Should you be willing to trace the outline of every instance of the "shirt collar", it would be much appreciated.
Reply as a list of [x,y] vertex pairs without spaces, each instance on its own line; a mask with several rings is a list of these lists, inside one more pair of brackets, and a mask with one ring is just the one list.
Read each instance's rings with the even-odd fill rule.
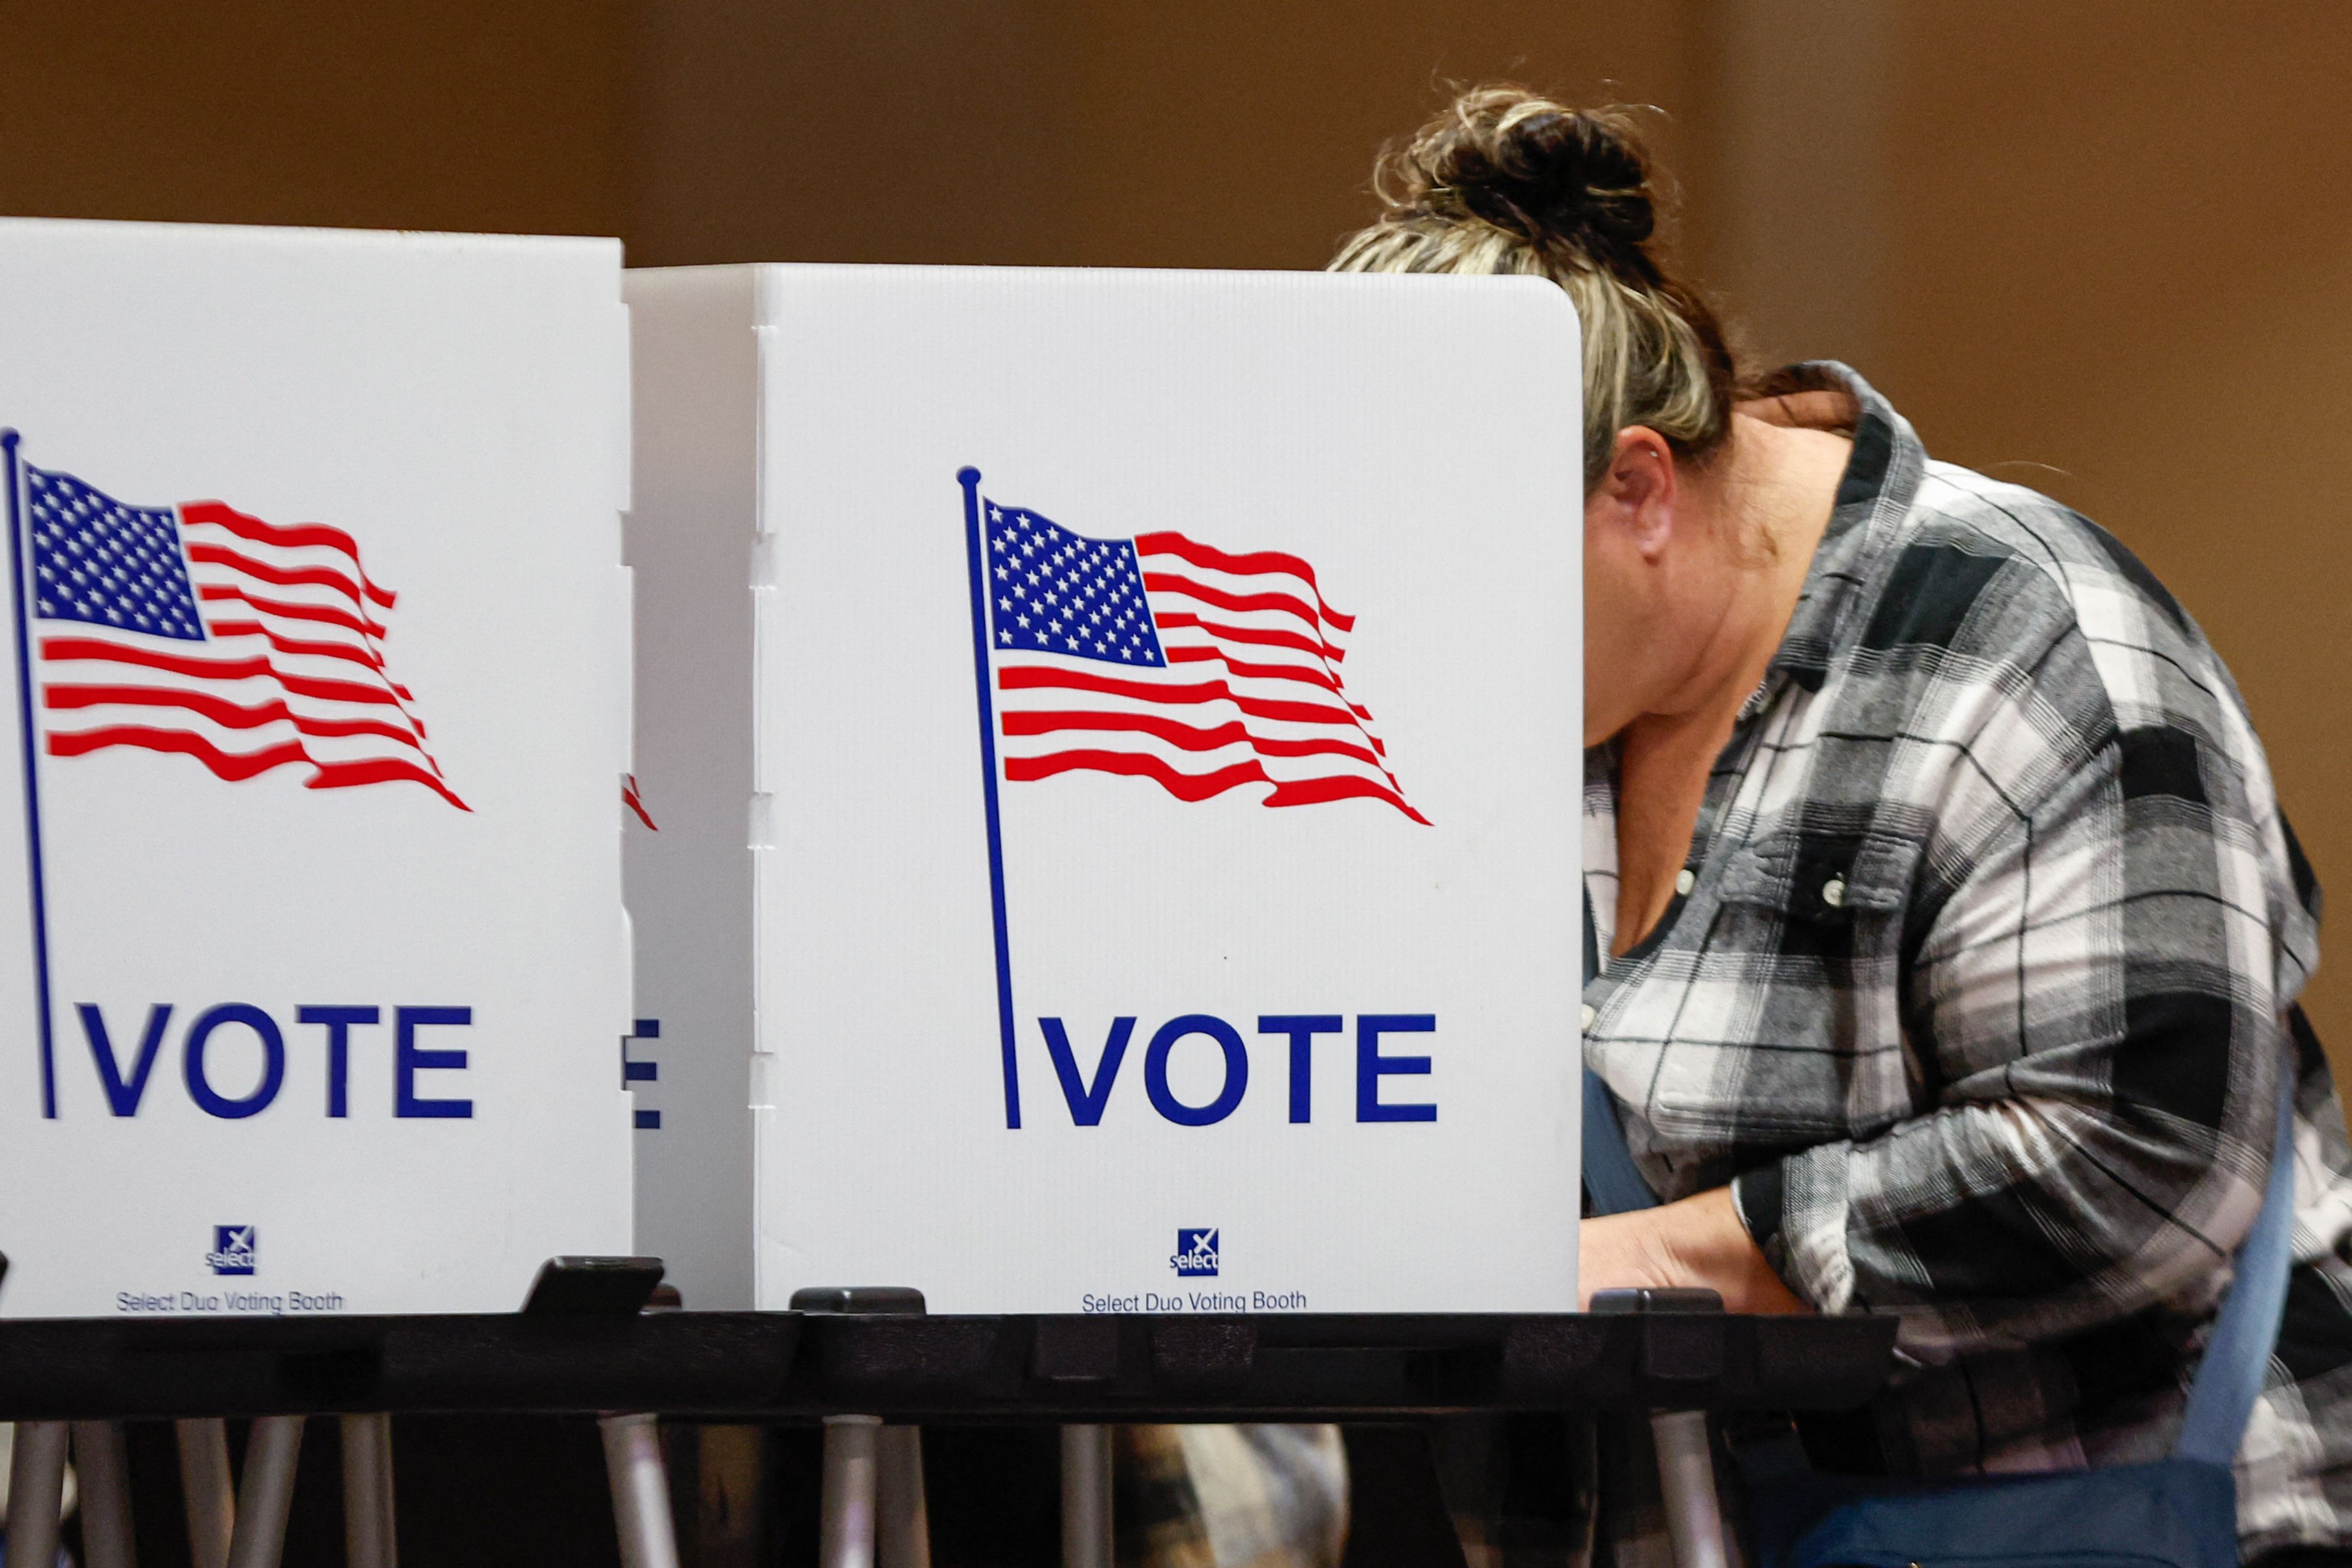
[[1847,622],[1859,605],[1864,587],[1916,496],[1927,463],[1924,449],[1910,424],[1857,374],[1840,363],[1822,361],[1792,365],[1768,382],[1767,395],[1807,391],[1834,391],[1851,398],[1853,449],[1836,493],[1832,517],[1815,553],[1784,637],[1768,671],[1765,689],[1782,674],[1809,691],[1820,691],[1834,652],[1847,638]]

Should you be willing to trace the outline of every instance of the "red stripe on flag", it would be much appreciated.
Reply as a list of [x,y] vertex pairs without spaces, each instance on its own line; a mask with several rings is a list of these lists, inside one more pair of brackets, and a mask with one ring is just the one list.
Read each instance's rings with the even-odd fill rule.
[[93,731],[49,735],[48,751],[52,755],[73,757],[117,745],[192,756],[226,782],[242,782],[280,766],[311,762],[309,753],[296,742],[286,742],[252,753],[232,753],[222,751],[195,732],[133,726],[120,726]]
[[254,595],[233,584],[205,584],[198,588],[198,598],[208,603],[224,602],[242,603],[259,613],[292,619],[306,620],[338,626],[367,637],[382,639],[388,632],[383,626],[330,605],[306,605]]
[[1311,626],[1318,625],[1316,607],[1293,595],[1276,593],[1247,595],[1237,594],[1171,574],[1147,571],[1140,574],[1147,592],[1178,593],[1197,601],[1236,613],[1268,611],[1289,614]]
[[1016,667],[1000,670],[1000,690],[1049,689],[1076,689],[1155,702],[1198,703],[1227,700],[1249,716],[1293,722],[1334,724],[1358,728],[1356,717],[1347,709],[1239,695],[1223,679],[1182,685],[1126,680],[1078,671],[1033,667]]
[[388,782],[411,782],[423,784],[459,809],[469,812],[471,808],[437,777],[398,759],[383,758],[350,762],[320,762],[312,758],[316,770],[313,777],[306,782],[306,788],[318,789],[352,787]]
[[206,628],[216,640],[254,635],[266,640],[274,651],[298,656],[336,658],[360,664],[386,678],[389,689],[404,701],[414,700],[412,691],[388,679],[388,672],[380,658],[366,645],[317,642],[283,637],[257,622],[216,621]]
[[659,832],[657,825],[654,822],[643,803],[633,773],[624,775],[624,802],[650,831]]
[[1312,567],[1301,558],[1280,552],[1260,552],[1234,554],[1199,543],[1171,531],[1138,535],[1134,542],[1139,554],[1170,554],[1198,567],[1239,575],[1277,574],[1294,575],[1305,581],[1315,594],[1321,616],[1337,630],[1351,631],[1356,617],[1333,611],[1320,600],[1319,585]]
[[[1367,725],[1373,721],[1369,710],[1349,700],[1336,674],[1292,665],[1276,666],[1238,662],[1221,647],[1212,646],[1164,649],[1164,656],[1171,665],[1181,663],[1221,662],[1235,677],[1256,679],[1285,679],[1323,688],[1338,697],[1359,721]],[[1367,737],[1377,749],[1381,743],[1367,731]]]
[[1246,628],[1225,624],[1210,622],[1191,612],[1170,612],[1155,616],[1156,624],[1161,631],[1176,628],[1198,628],[1221,640],[1282,647],[1316,655],[1336,663],[1344,660],[1345,650],[1334,648],[1325,643],[1293,633],[1269,628]]
[[357,542],[349,533],[324,524],[311,523],[287,525],[272,524],[214,500],[184,503],[179,510],[184,523],[214,525],[250,541],[291,548],[320,546],[334,549],[350,558],[370,600],[386,609],[394,608],[397,595],[369,580],[360,561]]
[[243,706],[211,694],[173,688],[113,686],[52,686],[44,692],[44,707],[66,711],[98,706],[127,706],[178,709],[189,711],[227,729],[252,729],[280,721],[291,724],[299,733],[325,738],[346,738],[373,734],[423,751],[418,736],[403,727],[373,720],[324,720],[296,714],[282,700]]
[[1193,803],[1249,784],[1271,782],[1255,761],[1235,764],[1203,774],[1182,773],[1157,756],[1145,753],[1097,751],[1071,751],[1034,759],[1021,758],[1006,759],[1006,778],[1017,782],[1036,780],[1070,771],[1093,771],[1150,778],[1181,799]]
[[293,675],[278,669],[266,657],[220,660],[197,659],[91,638],[59,637],[43,640],[44,659],[60,662],[85,660],[120,663],[205,679],[230,681],[258,678],[271,679],[293,694],[328,700],[399,707],[398,701],[388,688]]
[[1188,751],[1210,751],[1231,745],[1248,745],[1262,754],[1291,756],[1347,755],[1376,767],[1380,765],[1372,752],[1339,739],[1280,740],[1256,735],[1237,721],[1204,729],[1157,715],[1098,710],[1009,712],[1003,716],[1004,735],[1028,737],[1076,730],[1147,733]]
[[[1219,662],[1233,675],[1245,679],[1290,680],[1318,687],[1347,701],[1337,679],[1327,673],[1308,667],[1290,665],[1278,666],[1240,662],[1217,647],[1167,648],[1165,655],[1170,663]],[[1370,716],[1348,702],[1350,710],[1368,720]]]
[[276,586],[318,586],[331,589],[352,601],[355,607],[361,603],[362,586],[352,579],[325,566],[281,567],[246,555],[225,546],[192,541],[185,543],[187,557],[193,563],[225,567]]
[[1320,804],[1342,798],[1360,797],[1379,799],[1393,805],[1415,822],[1429,826],[1428,820],[1407,803],[1402,795],[1370,780],[1351,775],[1333,775],[1315,779],[1276,783],[1274,793],[1263,803],[1270,807]]
[[192,756],[226,782],[242,783],[281,766],[309,763],[315,773],[305,784],[311,788],[351,787],[386,782],[413,782],[425,785],[463,811],[471,808],[439,779],[414,765],[388,758],[349,763],[320,763],[297,742],[289,742],[251,753],[226,752],[194,732],[121,725],[103,730],[48,736],[48,752],[64,758],[83,755],[110,747],[123,746]]

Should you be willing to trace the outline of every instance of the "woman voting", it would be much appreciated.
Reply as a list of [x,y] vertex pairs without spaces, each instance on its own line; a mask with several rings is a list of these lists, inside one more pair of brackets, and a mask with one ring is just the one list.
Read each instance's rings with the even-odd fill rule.
[[[2295,1228],[2284,1327],[2235,1465],[2247,1562],[2352,1562],[2352,1200],[2344,1127],[2326,1060],[2294,1005],[2317,961],[2318,890],[2279,808],[2263,750],[2226,668],[2189,614],[2115,536],[2041,494],[1931,458],[1906,418],[1853,370],[1818,363],[1751,377],[1704,299],[1668,272],[1654,248],[1654,177],[1625,117],[1488,88],[1465,94],[1382,163],[1380,220],[1344,243],[1335,270],[1538,275],[1570,293],[1582,320],[1585,468],[1585,881],[1601,970],[1584,992],[1584,1051],[1657,1206],[1583,1222],[1580,1288],[1706,1287],[1733,1310],[1898,1314],[1904,1370],[1867,1415],[1807,1431],[1815,1459],[1840,1468],[1920,1478],[2111,1465],[2163,1455],[2271,1170],[2280,1074],[2293,1074]],[[1609,1427],[1557,1532],[1631,1562],[1660,1530],[1654,1471],[1618,1452]],[[1487,1518],[1485,1535],[1527,1540],[1526,1523]]]

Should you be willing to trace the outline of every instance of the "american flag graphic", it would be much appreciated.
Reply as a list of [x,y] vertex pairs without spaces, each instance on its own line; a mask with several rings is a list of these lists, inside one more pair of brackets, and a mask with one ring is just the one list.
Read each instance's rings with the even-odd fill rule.
[[323,789],[399,782],[419,784],[466,810],[429,751],[412,692],[390,678],[383,651],[395,595],[368,577],[352,535],[321,523],[272,524],[214,500],[147,508],[120,502],[72,475],[24,467],[37,668],[47,754],[68,758],[118,746],[188,755],[226,781],[245,781],[284,766],[308,768],[307,786]]
[[1407,800],[1365,708],[1349,699],[1339,674],[1354,619],[1325,603],[1308,562],[1277,552],[1229,552],[1168,531],[1106,540],[1079,535],[1032,510],[982,500],[990,645],[1004,780],[1027,782],[1082,769],[1145,777],[1188,803],[1247,786],[1265,786],[1264,805],[1286,807],[1356,797],[1384,801],[1415,822],[1427,821]]

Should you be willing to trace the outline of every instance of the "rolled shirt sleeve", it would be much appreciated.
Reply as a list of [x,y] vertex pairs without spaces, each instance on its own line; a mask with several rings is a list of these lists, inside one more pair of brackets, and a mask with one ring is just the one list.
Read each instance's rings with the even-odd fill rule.
[[[1616,1100],[1630,1152],[1653,1189],[1671,1201],[1729,1184],[1745,1225],[1794,1292],[1822,1310],[1895,1315],[1905,1363],[1866,1413],[1837,1434],[1844,1460],[1905,1476],[2013,1470],[2154,1457],[2172,1444],[2180,1400],[2268,1176],[2277,1071],[2296,1061],[2296,1263],[2272,1379],[2241,1458],[2242,1522],[2249,1546],[2352,1539],[2352,1470],[2333,1435],[2352,1429],[2352,1165],[2326,1059],[2305,1030],[2283,1024],[2317,960],[2319,889],[2285,830],[2263,751],[2227,668],[2189,615],[2122,542],[2045,495],[1927,458],[1908,426],[1856,377],[1824,368],[1855,400],[1854,453],[1780,647],[1711,773],[1675,904],[1586,987],[1585,1062]],[[1588,755],[1586,883],[1610,902],[1624,778],[1616,749]]]
[[2119,729],[2033,805],[2011,808],[1942,886],[1925,864],[1900,1011],[1925,1111],[1869,1136],[1805,1148],[1739,1174],[1732,1184],[1743,1221],[1793,1290],[1821,1310],[1900,1310],[1914,1350],[2047,1338],[2117,1319],[2211,1275],[2252,1226],[2267,1172],[2273,1100],[2285,1050],[2264,826],[2231,760],[2183,728]]

